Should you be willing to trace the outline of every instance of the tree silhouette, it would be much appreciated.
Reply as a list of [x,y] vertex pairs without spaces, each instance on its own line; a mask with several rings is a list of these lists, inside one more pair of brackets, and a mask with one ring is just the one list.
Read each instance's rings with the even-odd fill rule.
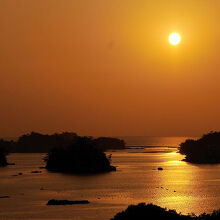
[[210,132],[210,133],[203,135],[200,139],[196,140],[188,139],[184,142],[180,144],[179,152],[182,154],[186,155],[185,161],[195,163],[220,163],[220,132]]
[[46,163],[46,168],[51,171],[71,173],[77,174],[88,173],[95,173],[106,172],[116,170],[116,168],[110,165],[110,161],[102,150],[96,148],[94,140],[90,137],[77,137],[73,144],[72,144],[67,147],[58,147],[52,148],[48,154],[45,159]]
[[6,142],[4,140],[0,139],[0,166],[5,166],[9,163],[7,163],[7,159],[6,157],[8,153],[8,151],[6,147]]

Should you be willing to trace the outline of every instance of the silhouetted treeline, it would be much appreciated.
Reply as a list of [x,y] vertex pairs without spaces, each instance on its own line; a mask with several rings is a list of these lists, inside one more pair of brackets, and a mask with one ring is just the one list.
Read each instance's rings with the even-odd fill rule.
[[7,163],[7,159],[6,157],[8,153],[7,146],[8,146],[8,142],[3,141],[5,140],[0,139],[0,167],[5,166],[9,163]]
[[66,147],[61,146],[52,148],[45,159],[46,163],[46,168],[51,171],[70,173],[79,174],[88,174],[104,172],[113,171],[117,169],[109,164],[111,163],[103,151],[99,149],[97,149],[94,140],[90,137],[80,137],[78,136],[72,144]]
[[168,210],[152,204],[139,203],[141,204],[135,205],[130,205],[126,210],[119,213],[115,215],[116,216],[110,220],[152,220],[156,219],[163,220],[219,220],[220,218],[220,210],[216,211],[215,212],[214,210],[212,214],[207,214],[205,213],[199,216],[191,215],[185,215],[179,214],[174,210]]
[[[79,137],[76,133],[70,132],[65,132],[57,134],[57,133],[50,135],[41,134],[36,132],[31,132],[30,134],[26,134],[19,137],[17,141],[4,141],[5,145],[9,150],[10,152],[19,153],[47,153],[51,148],[56,147],[62,147],[68,146],[73,143]],[[102,138],[92,139],[97,148],[104,150],[104,151],[110,149],[121,149],[125,148],[125,144],[124,141],[116,138],[114,138],[100,137]]]
[[47,135],[34,132],[29,133],[31,134],[26,134],[19,137],[18,141],[14,142],[14,143],[11,149],[11,152],[28,153],[47,153],[52,147],[61,146],[66,146],[70,144],[74,141],[77,136],[77,134],[69,132],[66,132],[58,134],[56,133],[51,135]]
[[199,139],[198,140],[188,139],[184,142],[180,144],[179,152],[186,155],[185,161],[193,163],[201,163],[207,164],[216,163],[220,163],[220,132],[211,132],[209,133],[204,135]]

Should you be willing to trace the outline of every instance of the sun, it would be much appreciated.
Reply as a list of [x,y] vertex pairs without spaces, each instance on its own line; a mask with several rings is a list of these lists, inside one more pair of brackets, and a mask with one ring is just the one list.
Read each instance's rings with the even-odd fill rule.
[[180,34],[176,33],[171,33],[169,36],[169,40],[170,44],[174,45],[174,46],[179,44],[181,42],[181,38]]

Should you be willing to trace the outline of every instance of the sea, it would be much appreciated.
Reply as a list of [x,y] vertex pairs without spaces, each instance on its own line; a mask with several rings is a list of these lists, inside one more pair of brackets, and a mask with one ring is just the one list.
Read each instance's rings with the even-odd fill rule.
[[[121,137],[126,141],[128,148],[123,150],[110,151],[106,152],[107,155],[111,154],[111,164],[117,167],[117,171],[113,172],[95,175],[74,175],[49,172],[39,167],[45,166],[44,160],[45,154],[36,153],[32,154],[15,153],[8,156],[8,162],[17,164],[5,167],[0,169],[0,215],[0,219],[21,220],[26,219],[43,220],[105,220],[109,220],[117,213],[125,209],[131,204],[137,204],[142,202],[151,203],[186,214],[191,213],[200,214],[205,212],[209,213],[216,209],[220,209],[220,165],[195,165],[183,161],[184,157],[178,153],[178,148],[179,144],[189,137]],[[90,200],[89,204],[70,205],[62,206],[46,206],[49,199]],[[164,169],[158,171],[158,166]],[[41,171],[38,173],[32,173],[32,171]],[[1,198],[1,197],[8,196],[8,198]],[[22,172],[22,176],[17,174]]]

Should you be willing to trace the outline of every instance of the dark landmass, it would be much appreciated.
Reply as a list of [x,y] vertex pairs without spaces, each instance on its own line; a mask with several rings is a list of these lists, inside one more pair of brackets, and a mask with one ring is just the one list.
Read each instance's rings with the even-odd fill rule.
[[[55,147],[64,147],[68,146],[72,144],[76,141],[79,136],[76,133],[70,132],[57,133],[50,135],[41,134],[36,132],[31,132],[30,134],[26,134],[19,137],[17,141],[11,141],[1,140],[4,145],[10,152],[15,153],[46,153]],[[125,147],[125,142],[122,140],[116,138],[104,137],[99,137],[101,138],[91,139],[95,142],[94,143],[98,149],[102,149],[104,151],[112,149],[124,149]]]
[[6,147],[5,146],[5,142],[2,140],[0,140],[0,167],[3,167],[8,165],[6,155],[7,157],[8,152]]
[[78,134],[69,132],[59,133],[61,134],[56,133],[51,135],[47,135],[34,132],[29,133],[31,134],[26,134],[19,137],[17,141],[13,142],[12,147],[11,145],[10,151],[14,153],[46,153],[53,147],[64,146],[62,147],[67,146],[73,142],[77,136],[77,135]]
[[91,203],[87,200],[73,200],[75,201],[69,200],[59,200],[51,199],[53,200],[49,200],[47,204],[48,205],[68,205],[83,204],[88,204]]
[[220,218],[220,210],[216,211],[215,212],[214,210],[212,214],[207,214],[205,213],[199,216],[191,215],[182,215],[181,213],[177,213],[175,210],[168,210],[152,204],[139,203],[141,204],[135,205],[130,205],[126,210],[119,213],[114,216],[115,217],[110,220],[151,220],[155,219],[166,220],[219,220]]
[[9,163],[6,165],[13,165],[13,166],[17,164],[13,163]]
[[182,154],[186,155],[185,159],[184,160],[188,162],[199,164],[213,164],[220,163],[220,132],[211,132],[209,133],[204,135],[199,139],[198,140],[188,139],[184,142],[180,144],[179,152]]
[[10,196],[0,196],[0,199],[5,198],[10,198]]
[[90,174],[106,172],[112,171],[116,171],[115,167],[110,165],[110,162],[103,151],[99,149],[97,149],[94,140],[90,137],[77,137],[73,144],[67,147],[56,147],[52,148],[48,154],[45,159],[46,164],[46,168],[50,171],[69,173],[76,174]]
[[42,173],[42,171],[31,171],[31,173]]
[[116,138],[104,137],[100,137],[95,139],[94,140],[96,148],[100,149],[104,151],[111,149],[111,150],[120,149],[125,149],[125,144],[124,140],[123,140]]

